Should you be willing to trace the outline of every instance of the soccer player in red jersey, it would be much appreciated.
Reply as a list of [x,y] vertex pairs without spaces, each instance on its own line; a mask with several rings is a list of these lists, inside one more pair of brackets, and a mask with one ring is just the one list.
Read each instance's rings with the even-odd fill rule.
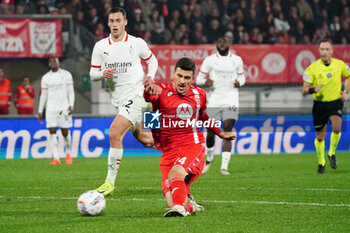
[[160,129],[152,129],[156,148],[164,152],[160,160],[160,168],[162,175],[162,184],[163,192],[169,209],[164,215],[165,217],[182,216],[187,216],[193,208],[195,212],[196,205],[195,202],[191,202],[190,189],[190,184],[194,182],[201,174],[204,166],[205,154],[205,148],[200,144],[205,142],[203,134],[200,130],[201,125],[205,126],[221,138],[234,140],[236,136],[234,132],[223,132],[220,128],[221,123],[210,120],[206,112],[206,94],[203,89],[194,86],[195,63],[190,58],[181,58],[176,64],[173,74],[174,82],[172,83],[155,85],[151,84],[147,85],[144,92],[144,97],[147,102],[152,102],[154,111],[157,111],[154,117],[160,116]]

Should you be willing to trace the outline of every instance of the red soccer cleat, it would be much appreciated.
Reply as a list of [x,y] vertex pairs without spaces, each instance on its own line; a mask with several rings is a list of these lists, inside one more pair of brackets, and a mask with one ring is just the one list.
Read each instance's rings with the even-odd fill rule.
[[72,158],[70,154],[71,153],[66,153],[66,164],[70,165],[71,163],[72,165]]
[[53,161],[48,164],[51,165],[60,165],[61,163],[62,162],[58,159],[54,159]]

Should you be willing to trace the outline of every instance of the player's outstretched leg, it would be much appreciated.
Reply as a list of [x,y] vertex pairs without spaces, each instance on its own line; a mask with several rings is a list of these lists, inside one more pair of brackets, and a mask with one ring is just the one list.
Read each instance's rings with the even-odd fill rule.
[[222,152],[222,160],[220,172],[223,175],[230,175],[230,172],[228,170],[228,165],[230,161],[231,156],[231,152]]
[[61,163],[60,159],[59,158],[57,146],[58,146],[57,136],[56,133],[50,133],[49,142],[50,146],[54,159],[53,161],[48,164],[51,165],[60,165]]
[[69,132],[69,130],[68,128],[64,129],[66,128],[61,128],[62,134],[64,138],[65,145],[65,149],[66,161],[65,159],[66,164],[70,165],[71,163],[72,165],[71,148],[71,136]]
[[119,168],[122,159],[123,153],[123,146],[122,144],[123,138],[127,132],[131,127],[130,121],[121,115],[117,115],[111,125],[109,133],[110,137],[110,144],[111,146],[108,155],[108,170],[107,177],[104,184],[97,188],[96,190],[105,196],[110,195],[114,189],[114,185]]
[[205,174],[209,169],[214,159],[214,150],[215,140],[215,136],[212,132],[208,130],[206,140],[206,161],[203,169],[202,174]]
[[318,159],[318,170],[317,170],[319,174],[321,174],[325,173],[325,163],[324,154],[325,144],[324,140],[320,141],[316,138],[314,142]]
[[330,143],[330,147],[329,151],[328,156],[330,163],[331,168],[336,169],[338,166],[337,159],[336,161],[335,151],[336,149],[341,136],[341,132],[337,133],[333,132],[331,134]]

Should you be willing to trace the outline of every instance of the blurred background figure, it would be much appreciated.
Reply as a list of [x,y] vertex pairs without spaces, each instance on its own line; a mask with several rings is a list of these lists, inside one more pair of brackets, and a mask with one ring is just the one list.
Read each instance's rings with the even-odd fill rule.
[[12,93],[11,92],[11,81],[10,83],[9,79],[5,78],[5,74],[3,70],[3,69],[0,68],[0,115],[8,115],[9,113],[9,106],[11,102]]
[[30,84],[30,80],[28,76],[23,76],[22,81],[22,85],[18,86],[15,93],[15,105],[18,111],[18,114],[21,115],[33,114],[34,100],[35,93],[34,89]]

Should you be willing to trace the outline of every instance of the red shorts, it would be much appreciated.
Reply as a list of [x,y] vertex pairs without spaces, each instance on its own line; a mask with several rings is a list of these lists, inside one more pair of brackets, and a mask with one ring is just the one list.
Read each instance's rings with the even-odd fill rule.
[[184,167],[187,172],[193,175],[189,182],[190,184],[197,179],[201,174],[204,167],[205,153],[205,148],[200,144],[190,144],[164,152],[160,160],[160,168],[162,175],[162,186],[164,194],[170,191],[170,186],[169,182],[168,177],[169,172],[174,165],[180,165]]

